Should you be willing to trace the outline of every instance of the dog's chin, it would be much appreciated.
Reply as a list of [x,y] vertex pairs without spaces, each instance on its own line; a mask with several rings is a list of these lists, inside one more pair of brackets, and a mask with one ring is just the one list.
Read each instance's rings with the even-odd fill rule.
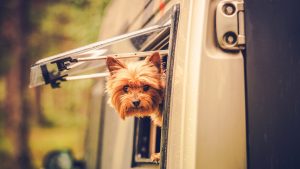
[[142,107],[137,107],[139,108],[134,107],[130,107],[130,109],[129,107],[125,113],[126,116],[132,116],[141,117],[150,116],[153,112],[153,110]]

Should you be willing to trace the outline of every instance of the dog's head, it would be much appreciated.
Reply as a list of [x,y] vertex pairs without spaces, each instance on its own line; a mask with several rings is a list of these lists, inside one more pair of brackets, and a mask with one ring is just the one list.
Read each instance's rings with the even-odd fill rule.
[[124,119],[128,116],[133,116],[140,117],[149,116],[153,113],[158,112],[159,105],[162,101],[163,97],[163,89],[161,81],[161,59],[159,53],[154,53],[153,55],[146,57],[146,59],[142,61],[139,61],[126,64],[112,57],[107,57],[107,65],[110,75],[107,82],[106,89],[109,95],[109,102],[115,109],[119,113],[121,118]]

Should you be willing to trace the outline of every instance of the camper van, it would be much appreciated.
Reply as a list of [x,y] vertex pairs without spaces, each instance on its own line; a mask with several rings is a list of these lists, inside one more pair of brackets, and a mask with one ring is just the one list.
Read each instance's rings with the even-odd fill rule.
[[[88,169],[244,169],[295,169],[300,167],[300,131],[300,89],[300,61],[297,50],[300,45],[298,40],[300,27],[297,1],[228,0],[112,0],[102,24],[98,42],[37,61],[31,68],[31,87],[48,84],[55,88],[61,83],[72,83],[71,80],[93,78],[97,81],[91,92],[92,100],[83,162]],[[105,62],[107,55],[130,61],[142,59],[156,51],[165,56],[166,84],[162,128],[155,126],[149,118],[133,118],[120,119],[117,113],[107,103],[107,95],[105,91],[105,85],[107,73]],[[159,163],[151,161],[150,156],[156,152],[162,153]],[[91,73],[86,76],[85,71]]]

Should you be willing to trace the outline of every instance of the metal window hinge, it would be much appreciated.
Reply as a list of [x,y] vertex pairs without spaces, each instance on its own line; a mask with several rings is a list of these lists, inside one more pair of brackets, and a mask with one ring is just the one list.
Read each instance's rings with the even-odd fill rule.
[[240,50],[245,49],[245,39],[244,18],[244,2],[240,0],[223,0],[218,3],[216,11],[216,29],[217,39],[220,46],[222,48],[226,50]]

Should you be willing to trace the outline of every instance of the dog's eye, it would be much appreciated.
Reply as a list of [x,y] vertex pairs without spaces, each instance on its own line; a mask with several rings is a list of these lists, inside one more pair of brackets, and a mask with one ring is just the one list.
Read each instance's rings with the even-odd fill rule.
[[150,87],[149,85],[144,85],[143,88],[144,91],[148,91]]
[[129,87],[130,86],[126,85],[123,87],[123,91],[127,93],[129,88]]

